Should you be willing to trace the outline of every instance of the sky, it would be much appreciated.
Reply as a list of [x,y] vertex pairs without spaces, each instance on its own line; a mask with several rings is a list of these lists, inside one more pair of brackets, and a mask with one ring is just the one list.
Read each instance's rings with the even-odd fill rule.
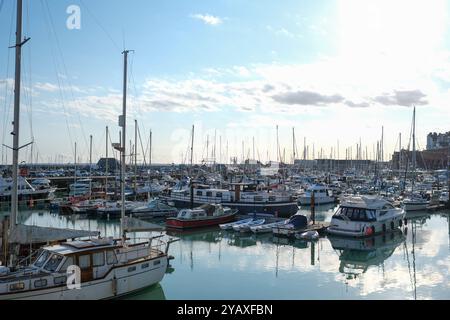
[[[309,157],[335,157],[344,158],[348,147],[356,157],[356,144],[360,142],[369,159],[374,157],[374,147],[384,131],[385,161],[399,146],[399,133],[405,149],[410,141],[413,106],[417,108],[417,146],[424,149],[428,132],[446,132],[450,130],[450,79],[449,2],[442,0],[425,1],[419,0],[298,0],[270,1],[266,0],[164,1],[131,0],[24,0],[24,36],[32,38],[23,48],[22,62],[21,145],[34,140],[33,151],[30,146],[20,150],[20,160],[27,162],[74,162],[76,142],[78,161],[88,162],[90,134],[93,142],[93,163],[106,154],[106,125],[110,133],[108,152],[112,153],[111,142],[119,142],[118,116],[122,113],[123,49],[130,49],[128,76],[127,140],[134,144],[135,129],[134,120],[138,121],[138,162],[149,161],[149,135],[152,130],[152,163],[189,163],[191,129],[194,124],[194,162],[198,163],[214,155],[219,162],[234,157],[276,161],[281,156],[288,162],[292,160],[294,128],[296,155],[302,157],[305,143],[309,148]],[[0,0],[0,136],[2,144],[11,145],[13,102],[14,50],[7,48],[14,44],[15,20],[15,0]],[[1,163],[11,163],[11,152],[1,147]]]

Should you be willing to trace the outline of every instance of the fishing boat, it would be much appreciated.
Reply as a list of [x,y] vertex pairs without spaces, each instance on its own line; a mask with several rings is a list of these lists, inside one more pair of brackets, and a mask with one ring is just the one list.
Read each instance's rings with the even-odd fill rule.
[[237,221],[219,225],[220,229],[225,230],[232,230],[233,228],[233,226],[247,223],[252,221],[254,219],[252,218],[247,218],[249,219],[245,219]]
[[166,224],[167,228],[184,229],[197,228],[202,227],[215,226],[229,222],[233,221],[236,217],[237,211],[230,208],[224,207],[219,204],[212,204],[210,205],[204,205],[194,209],[183,209],[179,211],[177,217],[171,217],[166,220]]
[[250,227],[255,226],[260,226],[264,224],[265,223],[265,219],[255,219],[251,221],[246,223],[235,225],[232,227],[234,231],[243,233],[248,232],[250,231]]
[[250,231],[256,234],[271,233],[273,228],[276,227],[282,226],[288,222],[290,220],[284,220],[278,222],[270,223],[256,226],[252,226],[250,227]]
[[289,219],[286,223],[278,226],[274,226],[272,229],[273,234],[276,236],[289,237],[294,235],[296,231],[304,230],[308,225],[308,220],[306,216],[298,214],[297,214],[289,218]]
[[354,237],[362,237],[371,236],[375,234],[384,233],[390,230],[393,231],[402,226],[405,213],[403,209],[394,207],[390,202],[378,196],[352,196],[344,200],[337,209],[331,220],[330,227],[326,230],[330,234]]
[[164,203],[157,199],[154,199],[142,206],[139,206],[131,210],[131,215],[134,217],[148,218],[176,216],[178,212],[177,209]]

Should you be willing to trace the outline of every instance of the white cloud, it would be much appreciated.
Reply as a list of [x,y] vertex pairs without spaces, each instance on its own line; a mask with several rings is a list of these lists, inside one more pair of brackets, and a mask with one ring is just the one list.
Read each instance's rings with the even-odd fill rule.
[[189,17],[203,21],[206,24],[215,26],[223,23],[223,19],[217,16],[215,16],[207,14],[194,14]]

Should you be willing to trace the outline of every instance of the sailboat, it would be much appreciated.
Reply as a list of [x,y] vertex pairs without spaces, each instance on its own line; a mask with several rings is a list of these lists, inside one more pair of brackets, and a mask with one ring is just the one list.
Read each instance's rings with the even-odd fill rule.
[[[430,203],[427,199],[423,198],[420,194],[414,193],[414,190],[412,189],[410,195],[404,199],[402,203],[405,211],[407,212],[423,210],[427,209]],[[413,188],[416,179],[416,158],[415,135],[416,113],[415,106],[413,111],[412,138],[413,145],[412,162],[412,169],[414,177],[412,183]]]
[[[99,237],[99,232],[95,232],[36,227],[17,224],[18,180],[19,125],[20,105],[20,78],[21,48],[28,40],[22,41],[22,0],[17,0],[16,65],[15,80],[13,172],[12,208],[7,239],[10,245],[10,253],[9,266],[0,266],[0,299],[43,299],[47,300],[109,299],[129,294],[160,282],[163,278],[168,265],[168,251],[172,238],[166,244],[161,240],[162,234],[140,243],[130,243],[126,236],[127,232],[135,232],[160,230],[160,227],[136,219],[125,217],[124,198],[124,164],[122,169],[121,189],[122,193],[121,239]],[[120,124],[123,129],[123,139],[120,148],[123,165],[125,161],[126,103],[127,59],[129,51],[124,51],[124,80],[123,113]],[[55,241],[59,243],[42,247],[23,260],[17,259],[20,245],[32,245]],[[74,239],[88,238],[88,240],[76,240]]]

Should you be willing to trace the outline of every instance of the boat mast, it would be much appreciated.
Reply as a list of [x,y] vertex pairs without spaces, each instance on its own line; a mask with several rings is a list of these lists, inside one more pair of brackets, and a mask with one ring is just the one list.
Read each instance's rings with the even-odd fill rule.
[[137,199],[137,120],[135,120],[135,138],[134,163],[134,186],[135,202]]
[[295,128],[292,128],[293,134],[293,164],[295,164],[296,152],[295,147],[296,143],[295,138]]
[[90,150],[89,167],[89,180],[90,178],[89,185],[89,199],[92,199],[92,135],[90,135]]
[[[19,146],[19,138],[20,106],[21,72],[21,51],[22,47],[30,38],[25,38],[22,42],[22,0],[17,0],[16,36],[16,45],[10,48],[15,48],[15,76],[14,99],[14,119],[12,136],[13,134],[13,156],[12,177],[13,183],[11,193],[11,205],[10,228],[11,235],[15,229],[17,224],[18,204],[18,164],[20,147]],[[11,256],[10,264],[14,263],[14,253]]]
[[149,191],[148,195],[147,200],[150,201],[150,197],[152,192],[151,181],[151,173],[152,155],[152,130],[150,130],[149,143],[149,162],[148,179]]
[[416,109],[414,106],[413,115],[413,131],[412,135],[413,149],[412,160],[413,172],[415,172],[416,168],[416,151],[415,136],[415,132],[416,128],[415,127]]
[[108,151],[108,134],[109,136],[108,130],[108,126],[106,126],[106,142],[105,146],[106,154],[106,160],[105,169],[106,173],[105,184],[105,199],[107,199],[108,180],[109,168]]
[[121,178],[120,182],[121,192],[121,230],[123,242],[125,241],[126,234],[124,229],[125,207],[125,178],[126,156],[126,113],[127,81],[127,70],[128,56],[129,50],[125,50],[121,53],[124,55],[124,63],[123,86],[123,113],[120,118],[119,125],[123,128],[122,137],[121,135],[122,140],[122,144],[120,149],[121,155]]
[[192,129],[191,142],[190,159],[190,165],[192,171],[193,163],[193,156],[194,140],[194,133],[195,127],[193,124]]

